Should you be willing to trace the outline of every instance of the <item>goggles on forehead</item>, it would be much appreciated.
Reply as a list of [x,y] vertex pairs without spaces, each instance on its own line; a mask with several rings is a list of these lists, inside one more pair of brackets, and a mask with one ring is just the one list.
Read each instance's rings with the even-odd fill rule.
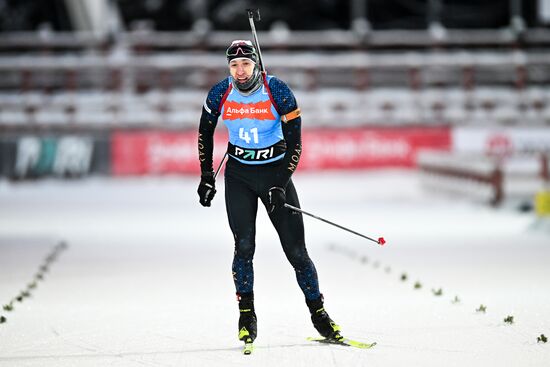
[[235,45],[227,49],[226,54],[229,57],[242,55],[240,56],[247,56],[254,55],[255,51],[253,47],[245,43],[241,44]]

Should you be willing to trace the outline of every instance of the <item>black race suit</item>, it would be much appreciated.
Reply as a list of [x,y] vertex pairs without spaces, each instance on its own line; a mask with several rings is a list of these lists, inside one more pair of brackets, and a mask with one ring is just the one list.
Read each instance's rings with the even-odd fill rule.
[[[229,224],[235,240],[235,248],[232,269],[237,294],[244,295],[253,292],[254,277],[253,260],[255,249],[256,218],[259,198],[267,208],[269,189],[276,186],[285,188],[286,194],[286,202],[296,207],[300,206],[295,188],[290,177],[298,164],[301,152],[301,116],[285,122],[281,122],[284,139],[283,145],[286,151],[282,159],[270,163],[251,165],[240,162],[229,155],[225,170],[225,200]],[[279,236],[285,255],[295,270],[297,281],[307,300],[320,299],[320,294],[316,269],[308,254],[305,244],[303,219],[302,215],[285,208],[279,208],[268,215]],[[213,172],[212,154],[213,150],[213,136],[227,89],[230,83],[228,79],[224,79],[213,87],[210,91],[202,111],[199,129],[199,154],[202,173]],[[276,109],[281,116],[297,109],[296,101],[292,92],[285,83],[274,77],[268,83]]]

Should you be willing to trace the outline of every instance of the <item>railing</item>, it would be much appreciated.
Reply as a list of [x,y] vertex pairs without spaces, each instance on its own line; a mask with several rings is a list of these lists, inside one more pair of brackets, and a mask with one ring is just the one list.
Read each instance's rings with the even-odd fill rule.
[[[520,88],[530,85],[548,85],[550,81],[550,50],[505,52],[495,50],[482,52],[462,51],[445,51],[385,53],[349,52],[265,52],[264,58],[269,71],[286,76],[294,89],[311,89],[329,87],[341,87],[359,89],[393,86],[409,87],[417,89],[429,86],[442,86],[472,88],[476,86],[514,86]],[[118,49],[106,55],[95,54],[85,55],[70,54],[58,55],[24,55],[0,57],[0,89],[54,89],[127,88],[139,90],[145,88],[207,88],[211,82],[227,75],[224,53],[187,52],[181,53],[159,53],[152,55],[141,55],[132,53],[127,49]]]
[[548,153],[528,154],[520,154],[509,157],[494,157],[478,154],[468,154],[452,152],[447,153],[441,152],[423,151],[417,157],[417,163],[422,175],[422,185],[431,192],[442,192],[479,202],[497,206],[506,201],[523,203],[532,203],[537,192],[549,184],[550,180],[548,173]]
[[[259,31],[258,36],[263,49],[316,50],[328,50],[337,48],[348,50],[378,50],[448,48],[488,48],[492,47],[507,48],[531,48],[548,47],[550,43],[550,28],[529,28],[517,33],[511,29],[443,29],[438,32],[428,30],[373,30],[361,32],[350,30],[331,30],[299,31],[276,27],[269,31]],[[194,31],[163,32],[147,30],[139,30],[111,35],[100,35],[89,32],[54,32],[50,30],[42,30],[35,32],[24,32],[2,33],[0,40],[0,52],[14,50],[25,51],[35,51],[62,52],[66,50],[107,50],[122,42],[132,49],[144,52],[170,49],[175,50],[199,50],[208,51],[225,49],[230,41],[236,39],[247,39],[251,37],[250,31],[211,31],[206,28],[197,27]]]
[[[417,91],[406,88],[378,88],[365,91],[357,91],[345,89],[322,89],[314,91],[295,91],[296,97],[301,108],[305,127],[357,126],[372,125],[389,126],[428,125],[481,126],[515,125],[522,126],[550,126],[550,91],[543,88],[531,88],[523,91],[507,88],[476,89],[471,91],[460,89],[429,89]],[[169,91],[154,90],[144,93],[127,93],[112,91],[84,91],[78,92],[64,91],[48,93],[39,92],[9,93],[0,93],[0,127],[9,130],[56,128],[82,129],[135,128],[149,128],[184,129],[196,127],[206,95],[205,90],[193,90],[177,89]]]

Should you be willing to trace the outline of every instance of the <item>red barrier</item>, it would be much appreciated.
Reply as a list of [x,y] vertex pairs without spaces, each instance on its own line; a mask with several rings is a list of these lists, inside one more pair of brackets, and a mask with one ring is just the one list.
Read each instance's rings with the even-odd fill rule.
[[[303,131],[303,151],[299,169],[304,170],[331,169],[353,169],[403,167],[414,167],[418,150],[425,148],[446,150],[450,149],[450,130],[446,127],[412,127],[410,128],[360,128],[332,130],[328,129],[308,130]],[[171,173],[199,173],[197,138],[197,132],[122,131],[112,134],[112,171],[114,175],[164,174]],[[215,152],[214,165],[218,164],[224,154],[227,143],[227,134],[223,131],[217,131],[215,138]]]
[[303,134],[303,154],[300,163],[300,169],[320,169],[343,168],[351,169],[370,168],[405,167],[414,167],[416,163],[416,153],[422,148],[450,150],[450,130],[446,127],[433,128],[429,127],[419,127],[417,128],[364,128],[337,130],[319,130],[309,131]]
[[[113,133],[111,147],[112,175],[136,175],[182,173],[195,173],[200,171],[198,159],[197,132],[167,132],[151,131],[129,132],[120,131]],[[219,162],[223,156],[227,141],[227,135],[222,133],[216,133],[215,146],[215,162]]]

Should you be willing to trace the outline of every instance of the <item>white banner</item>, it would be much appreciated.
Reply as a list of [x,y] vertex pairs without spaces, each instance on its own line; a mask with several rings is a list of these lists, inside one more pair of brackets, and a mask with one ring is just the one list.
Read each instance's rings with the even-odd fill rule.
[[451,136],[451,141],[452,151],[459,153],[481,153],[502,158],[519,154],[528,154],[546,152],[550,152],[550,128],[546,127],[496,127],[492,128],[488,127],[458,127],[452,129]]

